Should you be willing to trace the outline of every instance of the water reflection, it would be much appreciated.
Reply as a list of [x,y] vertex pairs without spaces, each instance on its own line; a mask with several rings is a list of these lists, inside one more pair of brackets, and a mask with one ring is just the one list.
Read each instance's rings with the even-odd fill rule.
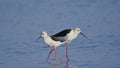
[[62,64],[58,64],[54,63],[54,67],[57,68],[62,68]]
[[[55,68],[63,68],[62,65],[63,64],[54,64],[55,66]],[[69,68],[69,61],[67,59],[64,67],[65,68]]]
[[69,62],[70,61],[66,60],[66,64],[65,68],[69,68]]
[[53,68],[69,68],[69,61],[66,60],[65,66],[63,63],[59,63],[55,62],[51,63],[50,62],[47,64],[51,64],[55,67]]

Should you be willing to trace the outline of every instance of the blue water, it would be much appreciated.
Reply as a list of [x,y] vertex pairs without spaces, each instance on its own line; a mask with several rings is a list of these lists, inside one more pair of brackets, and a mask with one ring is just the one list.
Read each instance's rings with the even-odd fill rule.
[[[0,68],[120,68],[120,0],[0,0]],[[66,63],[65,54],[65,45],[61,45],[58,49],[59,52],[62,58],[63,64],[53,64],[54,60],[53,62],[54,57],[53,55],[51,56],[49,62],[50,60],[51,64],[47,64],[45,61],[48,54],[51,49],[51,48],[47,46],[44,44],[42,38],[38,41],[36,41],[36,39],[42,31],[46,31],[50,35],[51,35],[64,29],[69,28],[74,28],[76,27],[80,27],[82,32],[88,37],[87,39],[79,35],[80,36],[69,44],[69,51],[70,61]]]

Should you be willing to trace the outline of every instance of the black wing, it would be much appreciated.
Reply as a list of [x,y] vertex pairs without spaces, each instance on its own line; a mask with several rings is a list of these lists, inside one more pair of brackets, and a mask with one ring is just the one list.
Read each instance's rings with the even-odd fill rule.
[[63,40],[58,37],[54,36],[50,36],[52,40],[57,41],[65,42],[63,41],[65,40]]
[[51,36],[61,37],[65,36],[72,30],[70,29],[66,29],[54,35]]

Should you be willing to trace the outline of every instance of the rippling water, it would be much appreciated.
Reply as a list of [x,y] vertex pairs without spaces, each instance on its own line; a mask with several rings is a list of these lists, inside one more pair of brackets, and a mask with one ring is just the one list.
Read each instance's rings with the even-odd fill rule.
[[[65,0],[0,0],[0,68],[120,68],[120,29],[120,10],[119,5],[120,7],[120,1],[118,0]],[[63,63],[61,64],[54,64],[54,53],[50,58],[50,60],[49,60],[51,64],[46,63],[45,60],[51,48],[47,46],[44,44],[42,38],[38,41],[36,41],[36,39],[43,30],[47,32],[48,32],[49,35],[53,34],[67,28],[74,28],[76,27],[80,27],[83,33],[88,37],[87,39],[81,36],[81,35],[76,39],[69,44],[69,50],[70,62],[66,61],[65,56],[65,45],[61,45],[58,49],[59,52],[62,58]]]

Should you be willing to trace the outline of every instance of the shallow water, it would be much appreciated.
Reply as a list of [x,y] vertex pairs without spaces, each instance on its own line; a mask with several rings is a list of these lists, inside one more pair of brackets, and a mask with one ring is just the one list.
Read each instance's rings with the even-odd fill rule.
[[[119,32],[120,26],[120,10],[119,5],[120,7],[120,1],[118,0],[97,0],[99,1],[93,0],[0,0],[0,68],[120,68],[120,30]],[[50,35],[51,35],[60,31],[67,28],[73,28],[77,27],[80,27],[82,32],[89,38],[84,38],[80,34],[78,38],[73,41],[69,44],[69,53],[70,61],[68,62],[66,61],[65,56],[65,45],[61,45],[61,46],[57,48],[62,58],[63,63],[61,64],[54,64],[54,54],[52,55],[51,56],[49,61],[51,64],[46,63],[45,61],[48,54],[51,49],[51,48],[47,46],[44,44],[42,38],[38,41],[36,41],[36,39],[42,31],[46,31]]]

